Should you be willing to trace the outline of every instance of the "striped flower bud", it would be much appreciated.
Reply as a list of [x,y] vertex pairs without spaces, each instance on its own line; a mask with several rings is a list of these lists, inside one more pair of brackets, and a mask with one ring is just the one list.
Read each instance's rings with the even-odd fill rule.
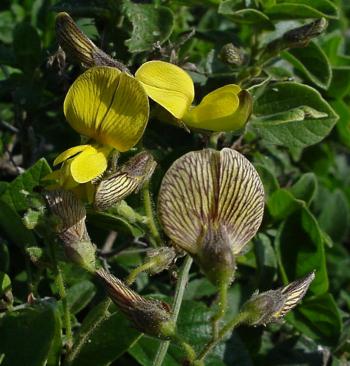
[[151,154],[144,151],[134,156],[114,173],[103,178],[98,184],[96,188],[94,203],[95,208],[99,210],[104,210],[112,206],[134,192],[138,192],[145,182],[150,178],[154,171],[156,164]]
[[112,58],[96,46],[77,26],[71,17],[66,12],[60,12],[56,18],[56,34],[59,44],[67,55],[75,61],[80,63],[87,68],[95,66],[108,66],[115,67],[124,72],[129,72],[127,68],[123,64]]
[[230,65],[235,65],[239,66],[243,64],[244,62],[244,55],[242,51],[242,50],[237,47],[232,43],[228,43],[223,46],[220,51],[220,59],[224,62]]
[[227,284],[233,280],[235,268],[235,256],[239,254],[247,243],[256,233],[262,220],[264,207],[264,193],[262,183],[254,167],[243,155],[229,148],[225,148],[219,152],[211,149],[188,153],[176,160],[164,176],[160,189],[158,207],[160,220],[166,233],[175,245],[192,255],[208,278],[216,285]]
[[243,306],[241,310],[242,312],[248,314],[244,322],[249,325],[257,326],[258,325],[265,325],[271,322],[277,321],[285,316],[290,311],[301,301],[314,278],[315,278],[315,273],[311,272],[303,278],[297,280],[285,286],[275,290],[271,290],[258,294],[254,294]]
[[94,272],[96,267],[95,247],[91,242],[85,225],[86,215],[86,211],[84,206],[71,191],[57,190],[55,191],[49,191],[44,193],[44,196],[52,213],[58,217],[60,221],[56,230],[60,239],[61,239],[64,244],[64,249],[67,257],[73,262],[89,271]]
[[171,318],[171,314],[169,305],[161,301],[153,299],[147,299],[139,295],[128,287],[120,280],[103,269],[99,269],[96,274],[103,283],[108,295],[117,306],[126,316],[140,332],[163,339],[169,339],[175,335],[175,325]]

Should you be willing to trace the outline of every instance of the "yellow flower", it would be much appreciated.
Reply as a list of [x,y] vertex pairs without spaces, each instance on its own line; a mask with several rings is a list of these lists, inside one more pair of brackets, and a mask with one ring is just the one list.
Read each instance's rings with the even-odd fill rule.
[[238,85],[233,84],[229,84],[215,90],[204,97],[199,105],[195,106],[191,106],[194,98],[194,88],[193,81],[186,72],[177,66],[163,61],[150,61],[142,65],[135,73],[135,78],[141,82],[149,97],[162,106],[176,118],[183,121],[188,127],[213,131],[233,131],[243,128],[251,113],[252,109],[252,99],[250,95],[246,90],[242,90]]
[[[79,145],[65,151],[55,159],[54,166],[63,163],[59,173],[55,173],[59,180],[60,185],[68,189],[73,188],[79,184],[86,183],[101,175],[106,170],[108,156],[113,148],[121,152],[127,151],[137,143],[143,134],[149,115],[149,105],[147,96],[142,86],[131,76],[112,67],[101,66],[91,68],[76,79],[67,93],[64,103],[64,113],[69,124],[79,133],[90,138],[97,143],[90,145]],[[55,175],[49,177],[55,178]]]
[[[216,131],[233,131],[243,127],[251,114],[252,106],[252,98],[246,90],[242,90],[238,85],[230,84],[215,90],[204,97],[199,105],[191,107],[194,97],[194,85],[192,79],[184,70],[177,66],[163,61],[150,61],[143,64],[135,73],[135,79],[140,82],[149,97],[164,108],[177,119],[183,121],[188,127]],[[87,68],[102,65],[109,65],[127,72],[127,68],[118,61],[113,59],[97,47],[77,26],[67,13],[58,13],[56,20],[56,31],[59,44],[67,54]]]

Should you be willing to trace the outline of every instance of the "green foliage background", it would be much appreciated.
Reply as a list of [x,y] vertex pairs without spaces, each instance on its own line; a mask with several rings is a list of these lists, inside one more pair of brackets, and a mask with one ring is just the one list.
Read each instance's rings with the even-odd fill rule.
[[[210,366],[229,365],[241,366],[260,365],[348,365],[350,361],[350,256],[349,250],[350,158],[350,71],[349,28],[350,6],[347,0],[214,0],[162,1],[70,0],[59,2],[52,0],[3,1],[0,5],[0,340],[0,366],[63,365],[65,340],[62,336],[62,306],[54,274],[45,253],[43,240],[28,229],[41,207],[33,191],[51,170],[49,164],[58,153],[80,142],[79,138],[64,120],[62,103],[69,86],[81,70],[69,63],[63,70],[47,61],[57,48],[54,30],[55,12],[66,10],[101,48],[134,70],[147,59],[173,60],[189,70],[195,82],[197,103],[209,90],[241,79],[254,97],[253,114],[243,134],[213,134],[189,133],[182,129],[153,120],[149,124],[142,144],[155,155],[159,165],[151,182],[155,198],[163,174],[172,162],[187,151],[210,147],[234,146],[251,160],[261,175],[265,187],[267,203],[263,225],[246,254],[239,258],[237,279],[230,290],[228,318],[237,312],[239,307],[254,291],[275,288],[316,269],[316,278],[302,304],[286,318],[284,323],[255,328],[241,327],[216,349],[206,362]],[[81,366],[128,365],[152,365],[159,341],[139,334],[117,310],[106,311],[103,289],[89,275],[73,265],[64,262],[62,253],[58,250],[75,337],[73,351],[66,358],[66,365]],[[141,197],[134,195],[128,199],[129,206],[106,213],[91,212],[88,217],[88,227],[94,241],[113,272],[121,278],[142,262],[145,246],[151,239],[142,218],[144,214]],[[210,336],[210,321],[216,289],[193,267],[178,321],[180,332],[199,350]],[[289,30],[322,17],[330,22],[327,30],[303,48],[285,48],[262,64],[259,52],[269,43]],[[174,268],[151,278],[144,274],[137,279],[136,288],[143,295],[156,294],[170,301],[174,291]],[[243,66],[229,66],[220,57],[220,49],[232,41],[245,55]],[[166,366],[180,365],[183,355],[176,346],[171,346],[164,362]]]

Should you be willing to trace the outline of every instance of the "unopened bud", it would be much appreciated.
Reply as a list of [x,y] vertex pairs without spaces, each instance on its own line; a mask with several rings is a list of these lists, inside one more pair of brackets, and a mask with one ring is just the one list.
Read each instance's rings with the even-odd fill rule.
[[98,184],[96,188],[94,203],[95,208],[99,210],[104,210],[112,206],[134,192],[138,192],[145,182],[150,178],[154,171],[156,164],[151,154],[147,152],[141,152],[133,157],[121,167],[113,174],[102,179]]
[[139,295],[114,276],[103,269],[99,269],[96,274],[102,281],[110,298],[127,317],[140,332],[163,339],[171,339],[175,334],[175,325],[172,319],[169,305],[163,302],[153,299],[147,299]]
[[241,49],[240,49],[232,44],[234,43],[230,43],[226,44],[222,47],[219,55],[221,60],[226,63],[231,65],[235,65],[239,66],[243,64],[244,62],[244,55]]
[[112,58],[96,46],[77,26],[71,17],[66,12],[60,12],[56,18],[56,33],[59,44],[67,55],[77,62],[81,63],[85,67],[87,68],[95,66],[108,66],[115,67],[124,72],[129,72],[126,66]]
[[82,241],[90,241],[85,223],[86,217],[86,211],[84,206],[72,192],[63,190],[57,190],[53,191],[48,191],[43,193],[51,212],[59,218],[59,225],[55,228],[61,240],[66,244]]
[[35,246],[31,247],[26,247],[25,250],[28,255],[31,262],[35,265],[39,267],[43,267],[43,268],[52,266],[51,265],[50,260],[47,255],[47,254],[43,248]]
[[60,221],[56,231],[64,244],[64,248],[67,258],[90,272],[94,272],[96,268],[96,260],[95,256],[96,248],[91,242],[85,225],[86,215],[86,211],[84,205],[71,191],[57,190],[45,192],[44,196],[52,213],[58,217]]
[[291,30],[287,32],[283,35],[283,38],[287,43],[288,48],[306,47],[311,40],[311,39],[316,37],[320,35],[327,28],[328,24],[327,20],[325,18],[321,18],[310,23],[300,27]]
[[304,296],[309,286],[315,277],[314,271],[303,278],[295,281],[286,286],[280,288],[276,290],[271,290],[258,294],[254,294],[243,306],[241,312],[247,314],[244,322],[249,325],[257,326],[258,325],[264,325],[278,320],[282,318],[300,302]]
[[174,261],[177,255],[176,250],[172,247],[162,247],[155,249],[151,249],[147,251],[147,257],[148,257],[145,263],[152,262],[153,266],[148,269],[148,272],[152,275],[162,272],[164,270],[168,269],[169,267]]

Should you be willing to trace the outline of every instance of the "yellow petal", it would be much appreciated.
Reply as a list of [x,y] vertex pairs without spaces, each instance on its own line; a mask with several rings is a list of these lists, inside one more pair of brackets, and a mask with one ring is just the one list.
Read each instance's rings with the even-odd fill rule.
[[240,87],[234,84],[230,84],[215,90],[204,97],[199,105],[193,108],[184,116],[183,121],[190,127],[215,131],[233,131],[242,128],[248,119],[251,112],[252,102],[250,95],[247,91],[241,91]]
[[93,148],[84,151],[76,157],[72,159],[70,166],[70,172],[74,180],[78,183],[84,183],[88,182],[102,174],[106,170],[107,166],[107,159],[104,153]]
[[79,145],[77,146],[76,146],[66,150],[57,156],[53,163],[53,166],[55,166],[61,163],[71,157],[72,157],[77,154],[90,147],[90,145]]
[[75,130],[81,134],[88,136],[104,144],[110,145],[121,151],[127,151],[138,142],[142,135],[147,123],[149,114],[149,105],[147,96],[141,85],[132,77],[120,72],[118,69],[109,67],[93,67],[77,78],[70,88],[65,99],[64,106],[64,112],[68,121]]
[[177,118],[182,118],[185,113],[189,108],[194,98],[194,85],[190,76],[178,66],[162,61],[151,61],[145,63],[136,71],[135,76],[137,80],[141,82],[149,97],[155,101]]

